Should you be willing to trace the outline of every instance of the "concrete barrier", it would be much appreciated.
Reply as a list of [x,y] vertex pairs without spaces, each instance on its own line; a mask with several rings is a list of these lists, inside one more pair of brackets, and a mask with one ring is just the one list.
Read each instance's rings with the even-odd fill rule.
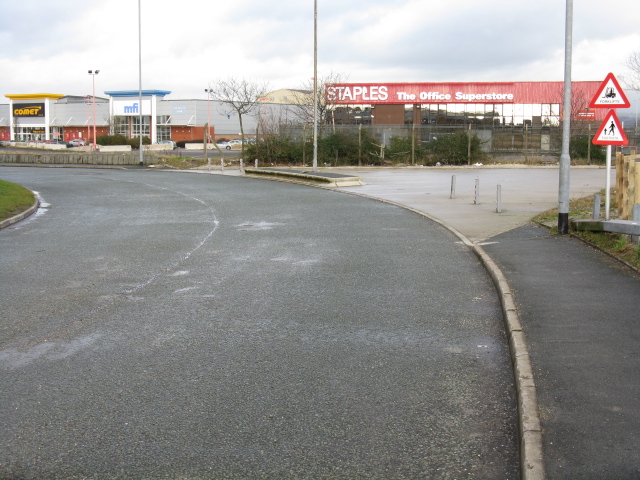
[[[203,150],[203,143],[185,143],[185,149],[188,150]],[[207,150],[214,149],[216,148],[211,144],[207,144]]]
[[101,153],[122,152],[131,152],[131,145],[107,145],[103,146],[98,144],[98,148]]
[[47,150],[66,150],[68,147],[64,144],[45,144],[41,147],[38,148],[43,148]]
[[143,145],[143,150],[146,151],[172,151],[171,145],[165,144],[153,144],[151,145]]

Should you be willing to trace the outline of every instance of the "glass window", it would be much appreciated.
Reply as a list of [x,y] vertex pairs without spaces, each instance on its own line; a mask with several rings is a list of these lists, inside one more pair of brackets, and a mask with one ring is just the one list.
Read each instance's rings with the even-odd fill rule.
[[113,134],[122,135],[129,138],[129,117],[115,116],[113,122]]
[[414,106],[409,104],[404,106],[404,123],[407,124],[413,124]]
[[540,104],[533,104],[532,107],[532,116],[541,116],[542,114],[542,105]]
[[136,138],[140,137],[140,135],[150,137],[150,117],[144,116],[142,119],[142,133],[140,130],[140,117],[131,117],[132,121],[132,129],[131,134],[132,138]]
[[157,141],[166,140],[171,140],[171,127],[167,126],[159,126],[158,125],[156,134],[157,136]]

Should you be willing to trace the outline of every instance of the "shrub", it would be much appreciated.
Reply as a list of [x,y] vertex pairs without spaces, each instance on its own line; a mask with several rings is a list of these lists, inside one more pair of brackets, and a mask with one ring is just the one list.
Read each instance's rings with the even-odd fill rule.
[[125,136],[117,134],[118,135],[106,135],[97,137],[97,144],[105,146],[108,145],[127,145],[129,144],[128,140]]
[[599,145],[594,145],[588,146],[591,142],[591,138],[587,136],[577,136],[570,139],[570,155],[572,159],[587,159],[589,155],[589,149],[590,147],[591,162],[596,163],[604,163],[606,160],[606,151],[604,147]]
[[257,158],[264,162],[278,164],[293,164],[302,162],[302,146],[294,142],[287,137],[281,136],[268,136],[255,143],[245,143],[245,153],[248,159]]
[[429,154],[430,159],[430,163],[443,162],[448,164],[457,165],[472,163],[476,163],[486,159],[486,155],[481,149],[481,142],[478,136],[474,134],[471,138],[470,160],[468,157],[469,149],[469,137],[467,133],[461,131],[454,133],[444,135],[432,140],[425,145],[425,148]]
[[337,132],[327,136],[318,140],[318,162],[323,164],[336,166],[341,165],[357,165],[360,163],[367,165],[378,165],[382,164],[382,159],[380,155],[380,147],[375,144],[375,139],[363,130],[360,134],[354,133]]
[[[139,149],[140,141],[140,137],[135,137],[137,138],[133,138],[127,139],[127,144],[131,145],[132,149]],[[142,140],[143,145],[150,145],[151,141],[149,137],[143,137]]]
[[396,163],[412,163],[412,148],[414,153],[414,160],[417,162],[421,162],[425,159],[427,152],[422,146],[418,137],[415,138],[413,147],[412,144],[412,137],[391,137],[390,144],[387,148],[385,154],[386,158]]

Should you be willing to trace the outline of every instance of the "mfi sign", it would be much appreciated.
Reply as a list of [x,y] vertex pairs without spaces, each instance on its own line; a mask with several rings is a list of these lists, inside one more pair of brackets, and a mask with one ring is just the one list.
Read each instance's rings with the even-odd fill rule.
[[140,106],[140,99],[130,99],[123,101],[113,101],[113,114],[117,116],[132,116],[147,115],[151,115],[151,100],[142,100],[142,106]]
[[35,103],[33,104],[26,104],[14,105],[13,114],[14,117],[45,117],[45,107],[44,103]]

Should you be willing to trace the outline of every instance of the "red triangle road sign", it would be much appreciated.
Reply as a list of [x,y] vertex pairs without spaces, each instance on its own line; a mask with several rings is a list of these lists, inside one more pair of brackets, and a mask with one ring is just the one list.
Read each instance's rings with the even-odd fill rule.
[[628,145],[628,140],[620,122],[614,110],[610,110],[602,124],[593,139],[592,143],[596,145]]
[[588,108],[630,108],[630,103],[616,78],[613,73],[609,73],[598,89],[596,94],[591,101]]

